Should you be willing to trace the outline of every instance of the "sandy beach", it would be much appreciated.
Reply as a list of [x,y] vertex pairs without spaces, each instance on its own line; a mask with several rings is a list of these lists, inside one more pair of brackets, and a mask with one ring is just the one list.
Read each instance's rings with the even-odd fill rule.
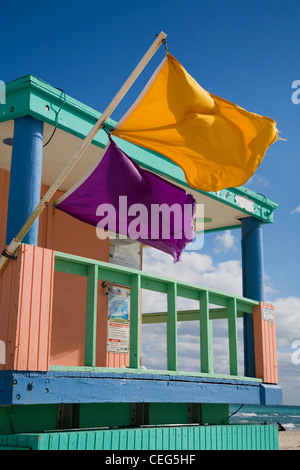
[[300,432],[298,431],[280,431],[279,434],[279,450],[300,450]]

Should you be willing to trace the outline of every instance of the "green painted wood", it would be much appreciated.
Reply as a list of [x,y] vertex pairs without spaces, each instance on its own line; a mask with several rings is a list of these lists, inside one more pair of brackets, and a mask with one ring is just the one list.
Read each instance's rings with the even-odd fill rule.
[[201,403],[201,424],[213,424],[217,425],[228,424],[228,418],[230,414],[229,408],[229,404],[227,404]]
[[143,274],[141,282],[141,287],[148,290],[155,291],[153,292],[167,293],[168,283],[169,282],[162,282],[161,280],[151,279],[147,274]]
[[229,348],[230,375],[239,375],[238,352],[238,346],[237,323],[237,307],[236,300],[237,299],[233,298],[228,301],[228,328]]
[[[52,433],[7,435],[0,435],[0,450],[6,450],[17,449],[32,450],[128,450],[223,450],[268,450],[273,451],[279,449],[278,426],[266,425],[209,425],[207,426],[176,426],[140,428],[70,431]],[[154,453],[151,464],[157,463],[153,459],[157,458]],[[171,459],[166,463],[172,464]]]
[[230,296],[226,295],[223,295],[223,293],[213,292],[209,291],[209,303],[224,307],[228,306],[227,305],[227,298]]
[[98,283],[98,266],[95,264],[88,266],[87,281],[86,306],[85,338],[85,356],[84,363],[86,366],[90,366],[95,367],[96,363],[96,343],[97,321],[97,305]]
[[177,370],[177,287],[176,283],[168,284],[167,297],[168,312],[167,317],[167,366],[168,370],[175,371]]
[[213,358],[212,349],[211,333],[210,328],[211,328],[209,316],[209,293],[206,291],[200,293],[200,348],[201,371],[209,374],[213,374]]
[[71,260],[60,258],[59,256],[55,256],[55,268],[54,266],[55,271],[83,276],[87,276],[87,265],[86,265],[82,263],[76,263]]
[[[240,376],[235,376],[227,374],[204,373],[200,372],[188,371],[190,372],[182,371],[173,371],[172,376],[204,377],[210,378],[223,379],[227,379],[239,381],[244,381],[258,383],[258,384],[264,382],[259,378]],[[96,367],[78,366],[50,366],[50,371],[64,371],[69,372],[73,371],[82,372],[95,372],[120,373],[120,368]],[[122,374],[130,374],[135,373],[149,375],[165,375],[170,376],[170,371],[166,370],[161,370],[139,369],[128,367],[130,368],[122,369]]]
[[194,300],[198,300],[199,296],[199,289],[201,289],[199,285],[199,287],[191,285],[190,285],[180,282],[181,283],[177,283],[177,293],[178,297],[180,297]]
[[0,434],[20,433],[25,432],[42,432],[51,429],[56,429],[57,417],[57,410],[58,408],[56,404],[41,405],[31,404],[33,405],[4,406],[0,406]]
[[99,268],[99,275],[98,273],[99,280],[104,280],[110,283],[114,284],[130,286],[130,280],[131,278],[129,273],[114,271],[100,267]]
[[129,360],[130,368],[136,369],[140,367],[140,340],[141,318],[141,274],[136,274],[131,276],[130,303],[130,343]]
[[79,421],[80,425],[80,428],[89,428],[112,427],[129,427],[131,423],[131,403],[80,403],[80,417]]
[[168,425],[173,424],[175,425],[180,423],[185,424],[192,423],[188,419],[188,405],[185,403],[149,403],[149,425]]
[[[97,292],[97,285],[99,279],[131,287],[130,316],[130,368],[136,369],[140,367],[140,348],[141,288],[166,293],[168,301],[168,312],[162,312],[154,314],[147,314],[142,316],[142,323],[160,322],[167,321],[167,363],[168,370],[177,371],[177,321],[185,321],[200,320],[200,341],[201,373],[213,374],[212,331],[211,321],[223,318],[228,318],[230,370],[230,375],[238,377],[237,340],[237,317],[243,315],[244,312],[252,313],[252,309],[258,302],[200,286],[185,283],[120,266],[63,253],[55,253],[55,269],[63,272],[87,277],[86,322],[85,366],[95,367],[96,343]],[[177,312],[177,296],[200,301],[200,310]],[[209,304],[214,304],[219,307],[209,309]]]
[[229,350],[229,358],[230,374],[235,375],[239,375],[238,345],[237,322],[237,306],[236,300],[237,299],[233,298],[228,301],[228,328]]
[[248,303],[243,300],[236,297],[237,306],[237,310],[238,314],[242,312],[242,313],[246,313],[253,314],[253,304]]
[[[251,306],[259,305],[259,302],[247,298],[231,295],[231,294],[202,286],[189,284],[184,282],[145,272],[134,269],[108,263],[100,261],[60,252],[55,252],[55,270],[86,276],[87,272],[86,267],[93,264],[97,265],[99,269],[99,279],[102,279],[112,273],[123,275],[124,285],[130,286],[131,275],[135,274],[139,274],[143,280],[142,287],[146,289],[152,290],[152,286],[156,285],[157,289],[162,292],[167,292],[167,286],[171,283],[177,282],[177,296],[191,299],[198,300],[199,296],[199,291],[205,291],[209,292],[209,302],[218,305],[226,307],[226,301],[232,297],[236,298],[240,305]],[[160,289],[159,284],[162,284],[164,287]],[[147,286],[148,281],[149,285]]]
[[[142,315],[142,324],[163,323],[167,323],[167,318],[168,312],[155,312],[153,313],[147,313]],[[200,310],[181,310],[177,312],[177,322],[184,321],[195,321],[199,320],[199,314]],[[227,319],[228,317],[227,308],[213,308],[209,310],[209,320]],[[237,318],[243,318],[243,314],[244,310],[238,311],[237,309]],[[251,312],[252,314],[252,307]]]
[[24,450],[22,451],[27,450],[31,450],[30,448],[22,447],[17,447],[1,446],[0,444],[0,450],[11,450],[13,451]]

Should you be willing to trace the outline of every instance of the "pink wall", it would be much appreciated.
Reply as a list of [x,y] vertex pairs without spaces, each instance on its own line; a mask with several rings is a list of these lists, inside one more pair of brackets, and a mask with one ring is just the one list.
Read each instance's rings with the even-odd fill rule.
[[[61,273],[54,273],[54,283],[53,306],[51,333],[51,350],[50,359],[51,365],[78,366],[84,366],[85,309],[86,279],[78,276]],[[109,240],[99,240],[96,235],[96,229],[73,218],[49,205],[42,213],[39,220],[39,247],[99,260],[109,262]],[[106,353],[108,300],[102,289],[102,281],[99,281],[98,298],[97,339],[96,366],[120,367],[128,364],[128,354]],[[9,181],[9,172],[0,169],[0,244],[5,245]],[[1,290],[0,305],[9,302],[10,289],[6,287]],[[27,327],[22,328],[22,334],[29,338],[37,327],[33,322]],[[34,290],[33,302],[38,300],[40,294]],[[17,267],[13,263],[9,263],[10,271]],[[41,193],[44,194],[48,188],[43,185]],[[52,200],[56,200],[62,193],[58,192]],[[32,278],[35,285],[34,277],[38,274],[33,271]],[[7,279],[1,283],[9,282]]]

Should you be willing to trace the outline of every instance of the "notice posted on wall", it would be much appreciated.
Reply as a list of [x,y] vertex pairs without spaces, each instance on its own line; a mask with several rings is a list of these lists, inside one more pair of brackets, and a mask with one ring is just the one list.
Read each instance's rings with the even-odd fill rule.
[[118,239],[110,241],[110,254],[109,252],[110,259],[110,263],[119,265],[135,269],[141,269],[141,243],[128,239],[123,239]]
[[107,347],[107,352],[125,354],[129,352],[129,330],[130,290],[129,288],[114,286],[110,286],[108,306],[108,324]]

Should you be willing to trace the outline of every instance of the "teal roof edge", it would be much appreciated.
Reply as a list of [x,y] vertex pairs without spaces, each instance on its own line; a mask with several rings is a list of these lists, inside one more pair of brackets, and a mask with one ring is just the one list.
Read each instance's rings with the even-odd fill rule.
[[[101,113],[66,94],[65,92],[32,75],[27,75],[6,84],[6,104],[1,104],[0,123],[28,115],[47,123],[80,138],[84,138],[101,115]],[[272,223],[274,218],[273,212],[279,205],[265,196],[243,187],[228,188],[215,192],[209,192],[198,190],[198,192],[226,204],[258,219],[265,223]],[[117,138],[115,138],[120,148],[139,164],[147,169],[170,179],[179,184],[189,187],[184,177],[183,170],[164,156]],[[104,148],[107,142],[107,134],[101,129],[93,141],[94,145]],[[117,122],[109,118],[106,122],[108,128],[113,128]]]

